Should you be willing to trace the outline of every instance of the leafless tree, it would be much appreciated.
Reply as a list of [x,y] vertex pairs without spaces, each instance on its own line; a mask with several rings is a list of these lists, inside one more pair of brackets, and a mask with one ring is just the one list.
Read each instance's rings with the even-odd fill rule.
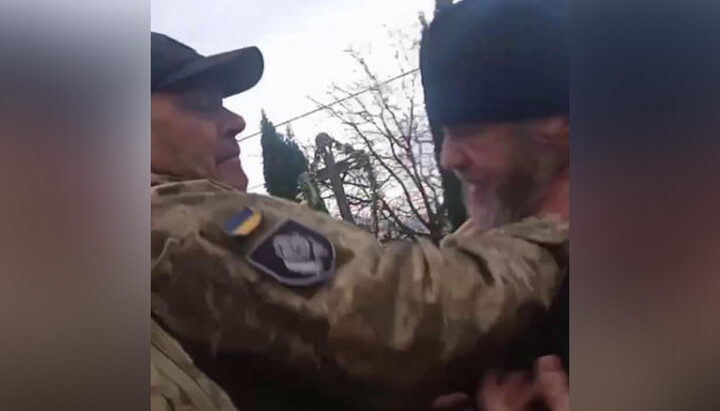
[[[437,241],[447,233],[449,226],[443,203],[442,185],[436,161],[432,136],[424,108],[420,76],[417,66],[419,40],[395,31],[391,36],[394,42],[395,60],[399,75],[388,81],[379,77],[364,54],[353,48],[346,51],[358,66],[361,79],[353,84],[332,86],[328,100],[340,102],[331,106],[312,99],[342,126],[342,135],[333,136],[332,149],[344,154],[348,162],[338,169],[348,203],[358,224],[365,225],[380,238],[385,239],[425,236]],[[326,198],[336,197],[327,179],[317,179]]]

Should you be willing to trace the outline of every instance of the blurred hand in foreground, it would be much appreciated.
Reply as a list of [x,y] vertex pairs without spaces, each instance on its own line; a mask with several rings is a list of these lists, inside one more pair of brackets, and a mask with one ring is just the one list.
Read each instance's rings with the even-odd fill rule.
[[[533,404],[542,403],[551,411],[569,411],[569,381],[559,358],[555,356],[540,357],[536,362],[534,381],[526,372],[514,372],[502,377],[497,372],[488,372],[482,380],[476,396],[476,404],[478,409],[485,411],[521,411],[530,410]],[[438,398],[433,405],[434,409],[452,410],[469,406],[471,399],[466,393],[454,393]]]

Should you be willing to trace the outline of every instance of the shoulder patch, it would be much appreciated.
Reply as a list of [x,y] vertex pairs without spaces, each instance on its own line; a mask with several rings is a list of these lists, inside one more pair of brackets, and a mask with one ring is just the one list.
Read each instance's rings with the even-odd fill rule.
[[265,238],[249,255],[249,260],[253,266],[274,278],[281,283],[292,286],[310,286],[327,280],[335,274],[336,251],[333,245],[325,236],[311,229],[292,220],[287,220]]
[[223,231],[230,236],[246,236],[254,231],[259,225],[262,220],[261,214],[257,211],[247,207],[245,207],[223,223]]

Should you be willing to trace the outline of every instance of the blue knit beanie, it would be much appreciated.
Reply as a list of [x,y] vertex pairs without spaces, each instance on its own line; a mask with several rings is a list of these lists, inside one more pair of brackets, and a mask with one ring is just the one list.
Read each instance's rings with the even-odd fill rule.
[[482,122],[509,122],[569,113],[569,3],[565,0],[465,0],[440,13],[423,36],[420,55],[421,69],[427,110],[432,122],[439,125],[452,125]]

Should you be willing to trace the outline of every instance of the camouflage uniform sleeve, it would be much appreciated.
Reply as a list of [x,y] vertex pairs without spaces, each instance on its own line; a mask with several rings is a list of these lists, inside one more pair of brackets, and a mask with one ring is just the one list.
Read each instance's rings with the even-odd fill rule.
[[151,374],[151,411],[173,411],[177,410],[192,411],[237,411],[226,393],[217,385],[197,369],[190,358],[182,349],[178,343],[163,330],[155,321],[151,321]]
[[[490,349],[517,336],[527,307],[548,308],[566,273],[553,251],[568,241],[569,225],[550,219],[532,219],[491,232],[475,233],[468,227],[449,237],[438,247],[424,240],[395,243],[382,247],[372,236],[362,230],[290,202],[232,191],[212,182],[198,181],[163,185],[152,190],[152,311],[175,333],[191,340],[206,342],[215,351],[247,352],[265,356],[316,375],[341,372],[355,379],[389,387],[417,387],[442,377],[448,365],[482,346]],[[286,286],[249,263],[249,255],[286,220],[293,220],[325,236],[336,249],[336,273],[326,281],[313,287]],[[245,206],[262,212],[263,223],[246,237],[231,237],[220,228],[223,222]]]

